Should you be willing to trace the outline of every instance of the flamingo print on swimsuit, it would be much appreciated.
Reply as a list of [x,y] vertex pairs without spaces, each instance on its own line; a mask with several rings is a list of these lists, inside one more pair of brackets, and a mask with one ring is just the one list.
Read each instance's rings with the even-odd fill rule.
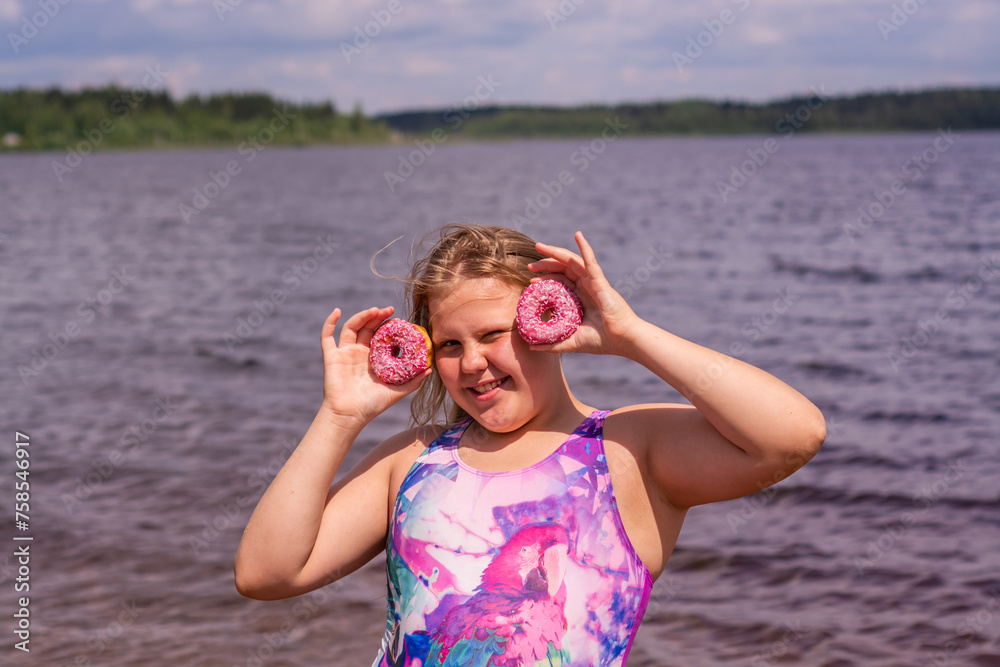
[[387,546],[388,596],[387,629],[375,666],[548,667],[581,664],[603,667],[622,667],[647,602],[652,580],[624,534],[610,482],[601,436],[605,411],[594,411],[554,453],[527,469],[490,474],[471,468],[458,457],[457,446],[468,420],[444,432],[416,461],[399,489]]
[[428,663],[461,666],[481,664],[482,657],[490,657],[494,664],[531,665],[543,657],[550,661],[569,662],[561,647],[561,638],[567,626],[564,613],[565,593],[563,575],[569,543],[568,532],[559,524],[535,524],[523,528],[505,544],[484,571],[481,584],[471,599],[448,612],[442,623],[433,633]]

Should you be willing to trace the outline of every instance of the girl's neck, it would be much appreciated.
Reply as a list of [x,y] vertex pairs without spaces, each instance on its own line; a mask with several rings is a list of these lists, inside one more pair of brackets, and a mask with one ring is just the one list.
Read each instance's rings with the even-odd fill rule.
[[484,454],[506,450],[528,449],[534,451],[539,444],[556,440],[560,442],[577,428],[582,421],[592,413],[594,409],[575,398],[567,388],[563,395],[557,397],[521,426],[511,431],[499,433],[488,430],[475,421],[470,424],[462,438],[460,445]]

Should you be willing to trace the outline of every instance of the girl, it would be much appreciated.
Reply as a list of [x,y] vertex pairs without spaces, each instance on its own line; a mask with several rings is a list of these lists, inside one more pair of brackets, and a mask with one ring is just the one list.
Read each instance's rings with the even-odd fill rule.
[[[368,367],[368,347],[376,328],[393,314],[393,308],[371,308],[347,318],[337,343],[333,334],[342,312],[336,308],[323,325],[324,393],[322,405],[307,433],[261,499],[246,528],[235,562],[236,586],[243,595],[263,600],[300,595],[349,574],[386,549],[388,581],[387,629],[374,665],[596,665],[623,666],[653,585],[668,560],[689,507],[751,494],[791,474],[815,454],[825,438],[825,420],[817,408],[794,389],[753,366],[680,338],[638,317],[608,282],[582,232],[574,236],[580,252],[543,244],[503,227],[453,226],[444,228],[434,249],[415,265],[408,286],[410,320],[427,328],[434,348],[433,368],[400,387],[381,383]],[[692,405],[653,403],[604,411],[584,404],[573,395],[562,372],[560,353],[618,354],[644,366],[682,394]],[[569,339],[553,345],[528,345],[514,326],[517,298],[534,277],[554,277],[575,289],[584,306],[583,323]],[[346,452],[367,423],[404,396],[416,390],[410,407],[416,426],[379,444],[331,488]],[[452,404],[447,425],[431,424],[448,398]]]

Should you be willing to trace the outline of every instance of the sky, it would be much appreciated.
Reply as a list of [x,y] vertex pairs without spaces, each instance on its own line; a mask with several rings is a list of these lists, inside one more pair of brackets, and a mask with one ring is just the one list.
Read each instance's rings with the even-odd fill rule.
[[332,100],[338,109],[348,110],[359,102],[366,113],[492,104],[576,104],[634,102],[694,98],[764,101],[819,90],[832,94],[1000,84],[1000,2],[993,0],[719,0],[692,2],[637,0],[425,0],[0,0],[0,88],[105,85],[164,87],[175,96],[230,91],[264,91],[294,102]]

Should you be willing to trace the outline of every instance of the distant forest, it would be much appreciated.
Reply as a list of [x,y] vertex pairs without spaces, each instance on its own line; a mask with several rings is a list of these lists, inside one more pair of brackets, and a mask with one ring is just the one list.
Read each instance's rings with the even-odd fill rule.
[[330,102],[291,104],[261,92],[215,94],[174,100],[167,92],[111,86],[74,91],[25,89],[0,90],[0,150],[86,149],[233,145],[245,141],[291,145],[334,143],[382,142],[444,133],[471,139],[595,136],[611,121],[620,123],[626,136],[811,132],[926,131],[950,127],[956,130],[1000,129],[1000,88],[945,89],[903,93],[893,92],[827,97],[818,93],[763,103],[699,100],[571,107],[509,106],[478,107],[474,98],[449,109],[412,111],[368,117],[358,108],[343,114]]
[[54,88],[45,90],[23,89],[0,91],[0,148],[28,150],[63,149],[83,142],[94,148],[122,148],[233,145],[246,141],[280,145],[294,145],[389,140],[389,131],[384,123],[373,123],[358,109],[346,114],[339,113],[331,103],[299,104],[287,103],[260,92],[219,94],[206,97],[191,96],[176,102],[167,92],[109,86],[70,92]]
[[846,97],[826,96],[818,93],[758,104],[728,101],[690,100],[636,104],[599,105],[570,108],[519,106],[473,108],[474,104],[443,110],[394,113],[374,117],[396,131],[414,135],[427,134],[438,128],[472,138],[550,137],[592,136],[601,132],[608,121],[617,117],[628,135],[787,133],[791,131],[836,132],[926,131],[950,127],[956,129],[1000,129],[1000,88],[946,89],[904,93],[872,93]]

